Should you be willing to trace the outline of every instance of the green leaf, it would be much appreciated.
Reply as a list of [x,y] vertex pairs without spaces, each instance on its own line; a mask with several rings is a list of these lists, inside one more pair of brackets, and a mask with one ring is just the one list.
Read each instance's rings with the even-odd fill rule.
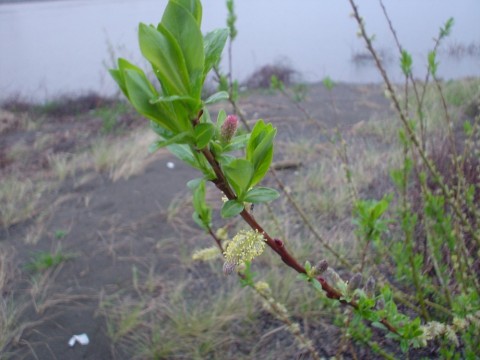
[[203,76],[204,78],[212,68],[217,65],[220,60],[222,52],[224,48],[229,33],[228,29],[217,29],[206,34],[204,38],[204,46],[205,60]]
[[124,80],[120,70],[118,69],[109,69],[108,71],[114,80],[120,88],[123,94],[128,98],[128,95],[126,89]]
[[[193,202],[194,208],[196,215],[202,224],[201,227],[205,229],[209,229],[211,225],[211,210],[207,204],[205,200],[206,191],[205,180],[202,179],[194,189],[193,192]],[[195,219],[195,213],[194,215],[194,221]]]
[[228,92],[224,91],[220,91],[212,95],[207,99],[204,102],[205,105],[208,105],[216,103],[220,101],[226,100],[229,97]]
[[201,183],[204,179],[202,178],[195,178],[197,179],[193,179],[187,182],[187,186],[190,190],[194,191]]
[[270,79],[270,89],[274,90],[274,91],[278,90],[279,91],[284,91],[284,84],[276,75],[272,75]]
[[235,158],[234,156],[222,153],[223,154],[217,155],[217,157],[216,158],[222,166],[225,166],[231,163]]
[[159,149],[175,143],[180,144],[184,144],[189,142],[193,139],[192,138],[191,134],[188,132],[182,132],[170,138],[165,140],[161,140],[157,141],[150,146],[149,151],[152,152],[159,150]]
[[[323,289],[319,281],[315,278],[310,278],[310,282],[311,282],[315,290],[319,291],[317,292],[322,292],[323,294]],[[307,277],[308,279],[308,276]]]
[[191,146],[186,144],[177,144],[179,143],[167,146],[167,149],[175,156],[189,165],[199,170],[204,174],[206,179],[212,180],[215,179],[215,175],[211,167],[206,160],[204,156],[196,151],[192,151]]
[[219,159],[218,161],[218,157],[222,155],[223,149],[221,145],[217,142],[211,142],[210,145],[210,150],[214,155],[217,159],[217,161],[221,162],[220,161]]
[[207,123],[199,123],[194,129],[195,136],[196,140],[196,144],[198,149],[203,149],[209,142],[212,138],[215,132],[215,128],[213,124]]
[[179,130],[175,122],[168,120],[175,119],[175,115],[169,112],[166,107],[163,107],[150,103],[149,99],[158,96],[157,92],[147,79],[144,73],[133,70],[125,70],[123,75],[125,80],[125,87],[130,101],[137,111],[144,116],[154,121],[163,127],[173,132],[178,132]]
[[244,201],[251,203],[263,203],[272,201],[278,198],[281,195],[275,190],[270,188],[264,187],[258,187],[252,189],[248,191],[244,199]]
[[371,326],[377,328],[381,330],[388,331],[388,330],[382,323],[378,322],[372,322]]
[[220,110],[217,116],[216,126],[218,131],[219,133],[221,129],[221,127],[225,121],[227,116],[226,112],[222,109],[223,110]]
[[235,159],[228,164],[223,167],[224,172],[227,178],[229,183],[233,188],[239,200],[243,200],[244,193],[246,193],[250,186],[253,174],[253,167],[251,163],[247,160],[243,159]]
[[252,180],[252,185],[255,185],[260,182],[268,171],[271,163],[273,159],[273,140],[276,134],[276,130],[272,130],[274,131],[269,132],[255,150],[252,158],[254,166],[254,177]]
[[165,139],[168,139],[174,136],[175,134],[171,131],[167,129],[162,126],[157,122],[153,121],[150,121],[150,126],[151,128],[156,134]]
[[117,83],[124,94],[128,99],[128,93],[126,87],[124,75],[124,71],[128,69],[137,71],[139,73],[144,73],[141,69],[122,58],[118,58],[118,69],[110,69],[110,73],[113,78]]
[[305,274],[301,273],[297,275],[297,277],[299,280],[306,281],[306,282],[310,281],[310,277]]
[[243,134],[235,137],[231,140],[231,142],[226,145],[223,149],[224,152],[227,152],[241,149],[245,148],[246,144],[247,143],[250,136],[250,134]]
[[183,161],[195,168],[200,169],[200,165],[189,146],[185,144],[174,144],[167,146],[168,150],[178,158]]
[[464,122],[464,130],[465,134],[469,137],[473,135],[473,129],[471,124],[468,120]]
[[205,224],[203,220],[200,216],[195,210],[192,215],[192,218],[197,225],[201,228],[207,231],[208,231],[208,228]]
[[183,5],[192,5],[185,3],[182,5],[174,1],[169,1],[163,15],[161,23],[157,29],[161,31],[162,25],[175,38],[182,52],[188,72],[192,92],[188,93],[195,99],[200,99],[201,90],[203,83],[204,55],[203,38],[199,25],[190,11]]
[[194,18],[198,25],[199,26],[201,25],[202,17],[202,6],[200,0],[170,0],[184,7]]
[[412,71],[412,63],[413,63],[411,55],[405,50],[402,50],[401,57],[401,65],[402,71],[406,77],[407,76],[410,75]]
[[311,270],[312,268],[311,263],[307,260],[305,263],[304,267],[307,273],[307,276],[308,274]]
[[179,101],[185,102],[190,104],[194,107],[200,103],[195,99],[189,96],[184,95],[184,96],[175,95],[167,96],[160,95],[159,97],[150,100],[151,105],[152,104],[161,103],[169,103]]
[[454,23],[454,19],[455,18],[451,17],[446,22],[444,26],[440,28],[440,33],[439,35],[440,39],[450,35],[452,27],[453,27]]
[[334,88],[335,84],[331,78],[327,76],[322,81],[324,87],[329,91],[330,91]]
[[188,70],[180,47],[177,41],[167,29],[159,23],[158,30],[142,23],[139,26],[139,42],[141,51],[143,55],[153,66],[157,76],[161,83],[166,95],[190,95],[190,83]]
[[265,124],[263,120],[259,120],[253,129],[248,142],[246,152],[246,157],[254,166],[255,175],[252,181],[253,186],[262,180],[268,170],[273,158],[273,139],[276,133],[276,129],[270,124]]
[[244,207],[243,203],[237,200],[228,200],[228,201],[224,203],[222,208],[221,211],[221,216],[224,218],[230,218],[237,215],[241,212],[243,211]]
[[428,64],[429,70],[433,77],[435,77],[438,69],[438,64],[439,64],[436,60],[436,52],[434,51],[430,51],[428,55]]
[[200,119],[200,122],[204,123],[208,123],[213,125],[213,124],[210,113],[207,107],[203,107],[203,114]]
[[197,187],[193,190],[193,204],[195,211],[196,211],[200,214],[202,213],[206,206],[205,201],[205,195],[206,191],[205,186],[205,181],[203,180],[199,182]]
[[[247,147],[247,151],[246,153],[247,159],[251,160],[253,156],[253,153],[265,136],[269,131],[269,129],[263,120],[258,120],[251,132],[250,138]],[[273,127],[269,124],[272,129]]]

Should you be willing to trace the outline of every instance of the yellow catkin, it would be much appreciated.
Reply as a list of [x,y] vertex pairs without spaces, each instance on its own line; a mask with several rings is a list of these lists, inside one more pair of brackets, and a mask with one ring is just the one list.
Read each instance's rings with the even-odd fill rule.
[[247,230],[241,230],[232,240],[227,246],[224,254],[226,263],[236,266],[252,260],[256,257],[262,254],[266,246],[265,240],[262,234],[258,233],[258,231]]

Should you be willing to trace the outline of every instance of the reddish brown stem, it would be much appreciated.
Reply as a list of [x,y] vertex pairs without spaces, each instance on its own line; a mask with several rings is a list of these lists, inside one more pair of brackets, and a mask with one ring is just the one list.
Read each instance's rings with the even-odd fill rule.
[[[240,215],[249,226],[263,235],[268,246],[279,255],[284,263],[299,273],[303,274],[307,273],[305,269],[288,251],[285,247],[282,241],[272,238],[246,209],[243,209]],[[229,200],[236,200],[237,198],[234,192],[231,188],[219,164],[207,146],[200,151],[205,157],[211,166],[216,176],[212,181],[220,191],[224,193]],[[320,277],[318,279],[327,297],[337,300],[356,309],[358,308],[358,304],[353,300],[349,301],[341,300],[342,294],[328,283],[324,278]],[[392,332],[398,334],[398,331],[385,318],[380,321]],[[200,112],[198,118],[192,122],[197,125],[201,114]],[[218,244],[218,240],[210,229],[210,233]]]
[[[245,221],[252,229],[256,230],[264,236],[268,246],[272,248],[281,258],[283,262],[300,273],[306,273],[305,268],[297,262],[295,258],[289,253],[283,244],[279,245],[270,236],[258,223],[248,211],[244,209],[240,214]],[[229,200],[235,200],[236,196],[230,187],[219,165],[210,150],[203,148],[202,152],[214,171],[217,179],[211,181],[217,186],[217,188],[220,190],[226,195]]]
[[306,272],[305,268],[299,264],[297,260],[290,254],[281,241],[276,241],[270,237],[268,233],[262,228],[254,218],[248,211],[244,209],[240,214],[247,224],[249,224],[252,229],[256,230],[263,235],[267,243],[267,245],[279,255],[284,263],[298,272],[305,274]]
[[209,233],[215,241],[218,247],[222,254],[224,253],[224,251],[223,247],[221,243],[221,241],[212,230],[209,226],[208,229],[208,231]]

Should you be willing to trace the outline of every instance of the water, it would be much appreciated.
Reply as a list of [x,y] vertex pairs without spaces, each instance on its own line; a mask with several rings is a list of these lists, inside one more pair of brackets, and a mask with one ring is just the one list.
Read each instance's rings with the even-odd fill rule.
[[[105,68],[112,65],[111,55],[125,57],[145,67],[137,45],[136,31],[139,22],[157,24],[166,4],[166,0],[70,0],[62,1],[30,2],[0,5],[0,99],[19,94],[33,100],[41,100],[64,93],[78,93],[92,90],[105,94],[112,94],[116,89]],[[350,15],[351,11],[348,0],[237,0],[236,5],[239,35],[234,45],[234,76],[243,80],[257,68],[268,63],[283,62],[298,70],[306,81],[317,81],[328,75],[336,81],[357,82],[375,82],[381,80],[372,65],[352,63],[353,54],[364,52],[363,43],[356,37],[357,27]],[[476,0],[401,0],[384,0],[403,45],[414,57],[414,68],[417,75],[424,74],[427,53],[440,26],[450,17],[456,18],[453,32],[446,44],[480,44],[480,2]],[[359,0],[360,10],[366,21],[368,31],[375,35],[375,43],[392,61],[388,67],[396,80],[400,80],[394,43],[377,1]],[[473,75],[480,76],[480,56],[468,56],[458,60],[444,55],[440,57],[441,63],[439,75],[447,79]],[[224,26],[226,17],[225,0],[204,0],[203,32]]]

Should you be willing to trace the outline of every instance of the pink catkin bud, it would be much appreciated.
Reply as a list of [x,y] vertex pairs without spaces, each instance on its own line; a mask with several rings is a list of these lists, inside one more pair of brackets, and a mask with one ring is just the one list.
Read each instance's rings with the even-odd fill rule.
[[234,136],[238,126],[238,119],[236,115],[228,115],[225,121],[221,127],[221,137],[224,142],[230,142],[233,137]]

